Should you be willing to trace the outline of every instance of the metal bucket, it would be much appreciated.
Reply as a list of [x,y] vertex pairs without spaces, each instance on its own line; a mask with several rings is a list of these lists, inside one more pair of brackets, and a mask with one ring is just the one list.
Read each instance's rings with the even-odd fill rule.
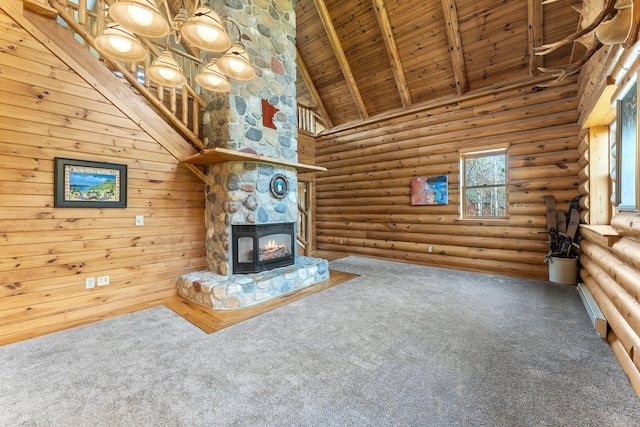
[[557,283],[576,285],[577,283],[577,259],[575,258],[549,257],[549,281]]

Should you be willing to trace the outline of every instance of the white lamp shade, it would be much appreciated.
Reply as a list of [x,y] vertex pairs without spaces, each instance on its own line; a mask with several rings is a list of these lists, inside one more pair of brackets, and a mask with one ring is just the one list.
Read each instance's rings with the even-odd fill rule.
[[214,59],[201,69],[200,73],[196,76],[196,80],[199,85],[204,88],[211,91],[225,93],[230,91],[231,86],[227,78],[219,69],[216,63],[218,59]]
[[220,16],[208,7],[199,7],[189,21],[180,28],[180,35],[192,45],[198,48],[213,52],[222,52],[228,49],[231,45],[231,41],[224,28]]
[[149,78],[158,84],[169,87],[174,87],[186,85],[186,77],[182,76],[182,71],[170,52],[164,51],[153,63],[146,71]]
[[171,31],[168,21],[160,13],[155,3],[151,0],[121,0],[109,7],[109,14],[113,20],[134,33],[147,37],[154,38],[166,37]]
[[249,61],[248,54],[242,45],[238,44],[235,44],[218,60],[217,64],[220,70],[226,75],[237,80],[250,80],[255,77],[255,70]]
[[140,45],[138,41],[132,33],[121,26],[117,24],[111,23],[100,34],[95,40],[97,49],[101,54],[126,62],[136,62],[143,61],[147,56],[147,51]]

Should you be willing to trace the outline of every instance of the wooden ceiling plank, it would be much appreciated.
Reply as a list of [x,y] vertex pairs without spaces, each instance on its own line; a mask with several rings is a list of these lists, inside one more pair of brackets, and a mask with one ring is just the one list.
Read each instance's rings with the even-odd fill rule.
[[363,100],[343,49],[337,33],[333,24],[324,0],[313,0],[335,55],[337,59],[349,90],[352,96],[359,114],[363,120],[368,118],[368,114]]
[[299,51],[296,46],[296,54],[297,52],[296,61],[297,67],[306,85],[313,100],[317,107],[326,127],[329,128],[333,127],[332,121],[320,96],[309,72]]
[[384,0],[372,0],[374,9],[379,26],[383,36],[383,39],[395,79],[401,100],[404,108],[409,108],[412,104],[411,97],[408,88],[403,67],[399,55],[385,6]]
[[543,45],[543,13],[542,2],[535,0],[528,0],[528,34],[529,40],[528,44],[529,64],[529,76],[536,76],[539,72],[539,68],[544,66],[543,57],[534,53],[534,48]]
[[444,14],[447,33],[447,36],[456,85],[458,95],[463,95],[469,90],[465,61],[462,46],[460,27],[457,13],[456,0],[442,0],[442,6]]

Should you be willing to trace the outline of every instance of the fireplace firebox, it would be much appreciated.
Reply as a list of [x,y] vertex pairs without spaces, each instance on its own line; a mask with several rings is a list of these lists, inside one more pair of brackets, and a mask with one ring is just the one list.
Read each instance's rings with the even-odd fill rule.
[[295,249],[294,245],[295,223],[258,224],[232,225],[233,261],[233,274],[255,273],[295,264]]

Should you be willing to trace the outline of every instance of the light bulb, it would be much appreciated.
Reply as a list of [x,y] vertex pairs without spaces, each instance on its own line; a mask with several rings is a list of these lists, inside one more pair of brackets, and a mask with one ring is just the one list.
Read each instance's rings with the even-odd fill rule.
[[170,69],[162,67],[158,71],[161,77],[167,80],[172,80],[176,77],[176,72]]
[[199,37],[205,41],[210,43],[218,39],[220,32],[213,28],[203,25],[197,25],[196,27]]
[[132,20],[136,22],[139,26],[146,26],[150,25],[153,20],[153,14],[149,11],[135,5],[128,5],[128,13]]
[[237,73],[242,72],[245,68],[245,63],[242,61],[235,58],[231,58],[229,61],[229,66],[231,70]]
[[223,81],[219,76],[213,75],[207,75],[206,78],[209,83],[214,86],[219,86],[222,82]]
[[110,44],[116,51],[123,53],[126,53],[131,51],[132,47],[132,42],[128,40],[120,38],[112,37],[108,39]]

